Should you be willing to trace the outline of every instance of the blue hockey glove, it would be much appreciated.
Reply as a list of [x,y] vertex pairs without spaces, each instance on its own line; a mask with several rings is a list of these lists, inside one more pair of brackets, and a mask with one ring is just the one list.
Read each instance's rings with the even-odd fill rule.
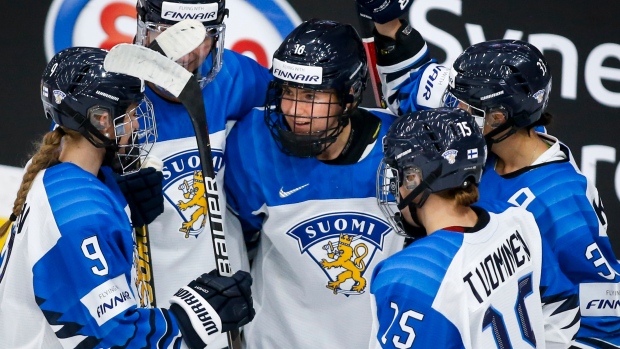
[[383,24],[395,19],[408,12],[413,0],[357,0],[358,10],[360,16],[370,19],[378,23]]
[[244,271],[238,271],[231,277],[218,276],[214,270],[207,274],[204,274],[184,287],[180,288],[170,300],[171,305],[170,310],[177,318],[183,338],[190,348],[203,348],[214,340],[217,334],[229,331],[240,327],[248,323],[254,318],[255,312],[250,288],[252,281],[250,274]]
[[137,172],[124,176],[115,176],[116,181],[126,199],[131,212],[132,226],[139,227],[153,222],[156,217],[162,213],[164,208],[163,191],[163,175],[161,171],[158,171],[153,167],[144,168]]

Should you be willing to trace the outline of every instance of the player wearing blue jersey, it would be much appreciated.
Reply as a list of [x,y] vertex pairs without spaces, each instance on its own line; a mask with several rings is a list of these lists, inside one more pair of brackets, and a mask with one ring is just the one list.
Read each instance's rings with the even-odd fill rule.
[[[146,157],[156,137],[152,106],[144,94],[144,85],[141,80],[124,75],[106,72],[102,65],[107,51],[96,48],[69,48],[55,55],[45,69],[41,84],[41,96],[46,116],[54,121],[58,127],[44,136],[42,143],[26,170],[10,219],[14,223],[0,257],[0,348],[203,348],[217,338],[219,334],[247,323],[254,317],[250,292],[251,279],[248,273],[239,272],[232,277],[216,277],[214,273],[205,274],[179,289],[170,300],[170,308],[138,309],[141,282],[137,275],[138,259],[136,246],[118,187],[112,177],[112,168],[126,170]],[[9,223],[0,227],[0,234],[6,235]]]
[[[607,235],[607,219],[597,188],[578,169],[568,147],[552,136],[535,130],[549,124],[552,116],[546,112],[551,85],[551,75],[546,60],[540,51],[528,43],[517,40],[493,40],[471,46],[458,57],[451,70],[431,63],[418,69],[402,62],[425,60],[426,48],[412,56],[406,39],[419,35],[402,21],[395,20],[376,25],[376,45],[391,45],[391,50],[378,51],[383,60],[391,59],[391,72],[382,75],[389,85],[384,92],[396,112],[416,111],[416,99],[427,97],[435,103],[442,98],[445,105],[462,107],[474,114],[491,150],[480,185],[481,199],[498,199],[526,209],[534,214],[543,237],[549,241],[563,271],[572,282],[579,286],[582,324],[576,345],[587,347],[620,347],[620,267]],[[402,77],[398,84],[388,81],[395,76]]]
[[557,261],[542,239],[532,214],[522,209],[506,205],[495,214],[488,211],[489,204],[471,207],[478,199],[477,185],[482,174],[486,156],[485,141],[472,116],[461,109],[442,108],[405,114],[393,124],[383,141],[385,157],[379,167],[377,189],[379,204],[398,232],[415,232],[413,225],[425,229],[428,235],[415,241],[404,250],[378,264],[371,279],[371,292],[375,298],[378,323],[377,345],[387,348],[568,348],[579,327],[579,311],[577,289],[560,271]]
[[[164,89],[148,83],[146,92],[158,117],[157,129],[158,141],[150,153],[163,161],[163,180],[164,212],[148,226],[156,298],[168,299],[180,286],[184,285],[202,270],[216,268],[203,188],[200,182],[203,176],[193,127],[186,109]],[[224,0],[139,0],[136,7],[138,12],[136,43],[147,46],[164,30],[185,18],[194,18],[204,23],[207,33],[204,43],[177,62],[194,74],[202,87],[214,165],[217,175],[220,202],[219,207],[225,207],[222,179],[226,127],[227,121],[236,120],[245,115],[254,107],[263,105],[268,84],[272,77],[267,70],[250,58],[224,48],[225,26],[223,22],[228,13]],[[247,265],[243,241],[230,240],[235,237],[226,234],[227,250],[232,271]],[[226,339],[224,335],[218,342],[219,348],[227,346]],[[221,213],[225,223],[230,222],[223,209]]]
[[264,109],[256,109],[233,127],[227,139],[225,184],[230,206],[240,218],[245,236],[251,245],[257,245],[251,271],[255,282],[253,291],[258,318],[244,328],[246,348],[288,348],[305,349],[328,348],[356,349],[368,346],[372,321],[369,293],[369,277],[377,262],[402,249],[404,238],[395,234],[382,216],[375,199],[374,187],[376,168],[382,156],[380,140],[395,117],[382,111],[358,108],[367,79],[367,65],[363,45],[356,31],[349,25],[315,19],[303,23],[288,35],[274,55],[272,69],[274,77]]

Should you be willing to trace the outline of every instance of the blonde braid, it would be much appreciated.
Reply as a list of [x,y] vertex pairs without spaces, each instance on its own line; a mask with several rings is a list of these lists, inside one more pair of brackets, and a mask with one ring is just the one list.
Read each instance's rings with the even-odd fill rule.
[[60,153],[60,146],[62,138],[65,133],[59,126],[53,131],[46,133],[35,154],[32,158],[26,172],[23,177],[16,199],[14,202],[11,218],[0,227],[0,237],[4,237],[11,223],[21,214],[23,206],[34,179],[39,172],[57,163]]

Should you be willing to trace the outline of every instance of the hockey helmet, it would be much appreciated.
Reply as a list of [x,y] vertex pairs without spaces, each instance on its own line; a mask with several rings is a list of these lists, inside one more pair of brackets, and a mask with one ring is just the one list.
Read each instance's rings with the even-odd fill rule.
[[[280,149],[287,154],[302,157],[314,157],[321,153],[334,142],[347,124],[351,110],[361,102],[368,75],[368,69],[363,44],[356,30],[351,25],[325,20],[312,19],[301,24],[288,35],[274,54],[271,72],[275,79],[269,88],[265,113],[265,121]],[[287,89],[333,93],[336,98],[330,101],[330,112],[326,115],[312,115],[313,118],[336,118],[338,122],[331,127],[315,130],[311,130],[309,134],[296,134],[285,120],[285,114],[282,107],[283,94]],[[291,117],[310,117],[310,115],[287,115]],[[296,92],[292,97],[294,102],[298,101]],[[341,111],[337,113],[332,112],[338,106]]]

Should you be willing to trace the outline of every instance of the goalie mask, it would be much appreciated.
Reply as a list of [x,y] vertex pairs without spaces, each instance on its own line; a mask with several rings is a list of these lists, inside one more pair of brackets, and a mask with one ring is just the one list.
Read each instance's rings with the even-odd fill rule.
[[[526,42],[517,40],[493,40],[473,45],[465,50],[454,62],[450,77],[450,85],[446,94],[444,105],[454,107],[460,104],[475,116],[480,127],[484,127],[485,117],[488,113],[498,111],[503,113],[506,118],[506,122],[488,133],[485,137],[490,145],[501,141],[514,133],[517,129],[527,127],[538,121],[547,107],[552,81],[548,65],[542,53],[534,46]],[[491,138],[507,129],[511,130],[495,141]]]
[[[225,8],[225,0],[173,0],[169,1],[155,0],[138,0],[136,7],[138,13],[136,43],[143,46],[147,46],[164,30],[180,21],[187,19],[194,19],[202,22],[206,29],[207,35],[203,44],[177,61],[184,68],[193,73],[202,88],[215,78],[221,68],[224,45],[225,25],[223,21],[228,14],[228,9]],[[169,95],[162,87],[158,89]]]
[[276,143],[284,153],[299,157],[315,157],[323,152],[334,143],[349,121],[350,113],[361,101],[368,74],[365,52],[360,37],[352,26],[331,21],[312,19],[301,24],[287,36],[273,56],[272,73],[275,79],[269,87],[265,111],[265,121]]
[[66,49],[56,54],[50,61],[44,71],[41,83],[41,97],[46,116],[54,121],[58,125],[78,132],[97,148],[105,148],[107,152],[104,165],[109,165],[117,171],[125,174],[137,171],[141,160],[145,159],[156,139],[156,130],[153,109],[151,104],[144,94],[144,85],[141,79],[121,74],[106,72],[102,66],[108,51],[97,48],[76,47]]
[[[401,210],[409,208],[415,221],[415,207],[422,207],[430,194],[450,189],[463,188],[479,183],[486,158],[486,147],[484,139],[472,116],[464,110],[451,108],[439,108],[406,114],[396,120],[391,126],[383,140],[384,157],[378,168],[377,177],[377,198],[380,208],[397,233],[404,235],[404,228],[401,222]],[[402,192],[408,193],[404,198]]]

